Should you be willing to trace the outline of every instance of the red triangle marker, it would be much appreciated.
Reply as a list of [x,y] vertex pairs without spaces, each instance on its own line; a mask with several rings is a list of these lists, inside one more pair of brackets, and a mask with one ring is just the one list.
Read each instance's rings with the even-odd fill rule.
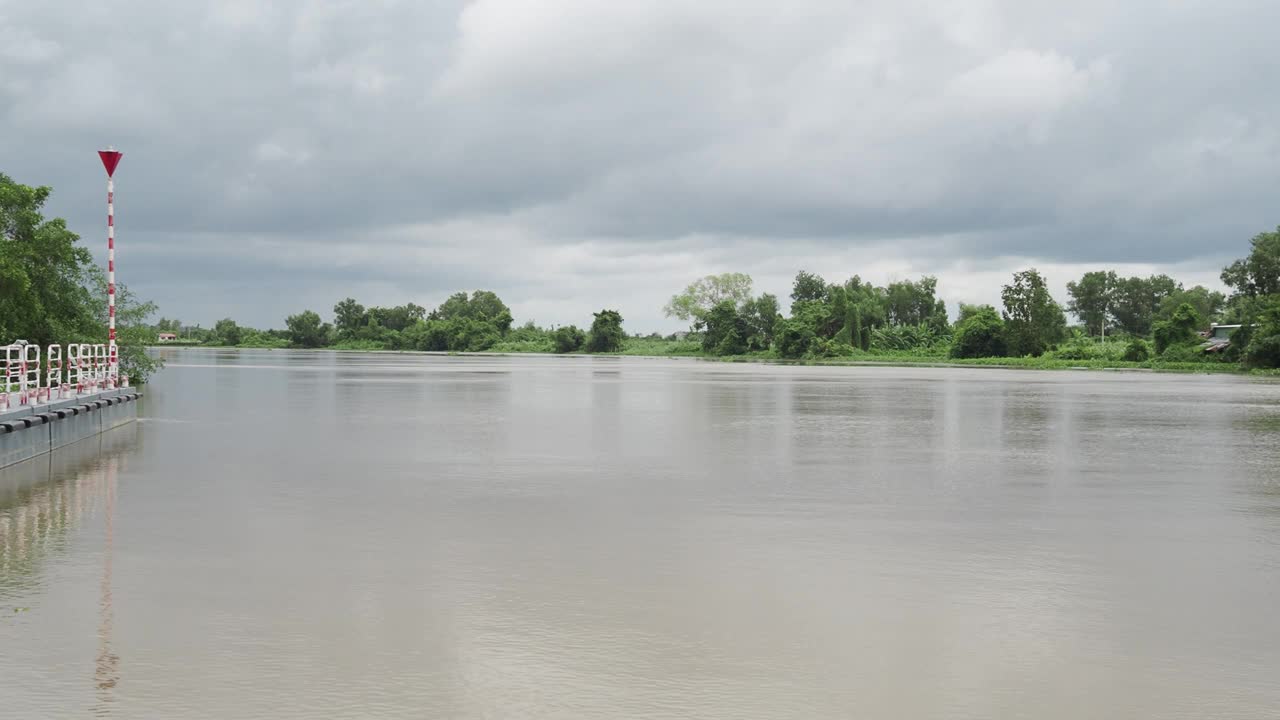
[[113,149],[109,149],[98,152],[104,167],[109,177],[112,177],[115,170],[119,162],[122,157],[122,153]]

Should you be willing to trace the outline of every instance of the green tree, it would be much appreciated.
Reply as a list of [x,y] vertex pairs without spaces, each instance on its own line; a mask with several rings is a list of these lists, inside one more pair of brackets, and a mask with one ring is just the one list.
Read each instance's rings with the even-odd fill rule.
[[1252,298],[1271,295],[1280,295],[1280,226],[1276,231],[1260,233],[1251,240],[1251,253],[1245,258],[1234,262],[1222,271],[1220,280],[1235,291],[1235,295]]
[[500,335],[505,335],[509,330],[513,322],[510,310],[494,292],[477,290],[469,296],[464,292],[455,293],[429,315],[427,319],[440,320],[450,320],[461,318],[478,321],[490,325]]
[[[1280,293],[1261,297],[1261,307],[1257,314],[1258,326],[1251,329],[1247,346],[1244,352],[1244,361],[1248,366],[1258,368],[1280,368]],[[1237,331],[1232,338],[1233,346],[1241,332]]]
[[[847,292],[843,286],[837,285],[829,285],[825,299],[826,311],[826,316],[822,319],[818,328],[818,335],[823,338],[837,338],[846,323],[847,310],[850,304]],[[847,339],[843,342],[847,344]]]
[[47,187],[32,187],[19,184],[0,172],[0,344],[22,339],[43,346],[73,342],[103,342],[107,337],[98,322],[99,311],[105,306],[105,293],[90,295],[90,288],[97,284],[97,271],[88,250],[78,243],[79,237],[68,229],[63,218],[45,219],[41,212],[52,191]]
[[745,320],[739,314],[734,300],[726,299],[716,305],[704,315],[700,323],[703,330],[702,348],[705,353],[716,355],[734,355],[744,353],[747,348],[747,341],[750,331]]
[[346,339],[354,338],[359,330],[366,325],[367,320],[365,307],[352,298],[348,297],[338,302],[334,307],[334,324],[339,337]]
[[776,341],[778,354],[782,357],[792,359],[801,358],[808,354],[815,345],[816,337],[813,327],[809,321],[793,317],[779,322]]
[[[148,354],[146,348],[155,341],[155,334],[146,320],[157,311],[155,302],[138,300],[124,283],[116,283],[116,308],[117,348],[120,373],[128,377],[131,384],[142,384],[163,365],[163,361]],[[93,334],[97,338],[106,338],[108,334],[108,313],[104,306],[98,313],[99,330]],[[97,272],[97,295],[105,297],[107,285],[106,273]]]
[[177,334],[181,334],[182,329],[180,321],[176,319],[171,320],[167,318],[161,317],[154,325],[155,332],[171,332]]
[[590,332],[587,348],[589,352],[598,353],[621,351],[625,335],[622,327],[623,319],[618,311],[606,309],[593,314],[594,318]]
[[240,344],[242,337],[242,330],[232,318],[225,318],[216,322],[214,329],[214,334],[217,340],[221,344],[231,346],[235,346]]
[[1171,347],[1195,344],[1199,341],[1196,331],[1202,326],[1202,320],[1194,307],[1184,302],[1175,311],[1169,320],[1159,321],[1154,324],[1153,331],[1156,354],[1162,354]]
[[868,349],[870,342],[871,330],[889,324],[889,315],[887,290],[864,282],[856,275],[843,285],[849,303],[857,306],[861,317],[863,349]]
[[[424,308],[413,303],[408,303],[404,305],[386,308],[382,307],[371,307],[367,312],[368,322],[395,332],[399,332],[419,321],[424,319],[426,312]],[[508,311],[506,326],[510,327],[510,315]]]
[[961,304],[961,316],[954,329],[950,357],[958,358],[1004,357],[1009,353],[1005,336],[1005,323],[995,308],[989,305],[967,305]]
[[1151,347],[1144,339],[1138,338],[1132,338],[1126,346],[1122,358],[1123,360],[1131,362],[1143,362],[1149,360],[1151,356]]
[[1181,285],[1166,275],[1154,275],[1146,278],[1132,277],[1119,279],[1114,286],[1110,304],[1111,314],[1120,329],[1132,335],[1143,336],[1150,334],[1155,316],[1165,298],[1181,290]]
[[747,334],[746,343],[749,351],[766,351],[774,343],[775,329],[781,319],[777,297],[771,294],[766,293],[744,303],[739,313],[747,328]]
[[818,275],[802,270],[797,273],[793,282],[793,289],[791,296],[793,303],[793,315],[795,314],[794,307],[796,302],[817,301],[825,300],[827,293],[827,283]]
[[732,301],[736,309],[751,298],[752,278],[748,275],[741,273],[724,273],[719,275],[709,275],[699,279],[688,285],[682,293],[673,296],[663,309],[667,317],[675,317],[685,321],[699,321],[714,307],[727,300]]
[[553,337],[557,353],[561,354],[574,352],[582,348],[585,343],[586,337],[584,332],[580,329],[573,325],[559,327],[554,333]]
[[393,323],[401,322],[396,315],[403,315],[403,320],[410,323],[405,330],[410,332],[411,338],[401,340],[401,344],[411,345],[419,349],[436,351],[475,352],[489,349],[509,333],[513,322],[510,310],[493,292],[477,290],[469,296],[464,292],[455,293],[428,315],[424,324],[421,320],[421,309],[412,304],[393,309],[397,311],[386,316]]
[[890,283],[885,289],[885,303],[889,323],[897,325],[926,325],[939,330],[945,330],[948,324],[945,302],[936,297],[937,279],[931,276],[924,276],[918,281],[903,281]]
[[869,342],[866,338],[866,333],[863,327],[861,304],[850,304],[848,308],[848,322],[850,330],[850,343],[853,347],[865,350],[867,349]]
[[1220,315],[1226,304],[1226,297],[1220,292],[1210,290],[1200,285],[1187,289],[1180,289],[1162,299],[1155,316],[1156,320],[1168,320],[1172,318],[1176,310],[1183,304],[1191,305],[1202,319],[1207,322],[1215,321]]
[[1038,356],[1065,337],[1066,325],[1062,309],[1051,297],[1044,279],[1034,268],[1014,273],[1012,284],[1003,286],[1002,297],[1005,309],[1004,313],[1005,335],[1010,353],[1016,356],[1032,355]]
[[286,321],[290,342],[297,347],[308,348],[318,348],[327,344],[330,326],[322,323],[319,315],[313,311],[308,310],[301,313],[287,317]]
[[1080,320],[1088,334],[1097,336],[1102,333],[1104,328],[1109,325],[1110,306],[1113,301],[1112,296],[1119,279],[1114,271],[1093,271],[1084,273],[1079,282],[1072,281],[1067,283],[1068,302],[1067,309]]

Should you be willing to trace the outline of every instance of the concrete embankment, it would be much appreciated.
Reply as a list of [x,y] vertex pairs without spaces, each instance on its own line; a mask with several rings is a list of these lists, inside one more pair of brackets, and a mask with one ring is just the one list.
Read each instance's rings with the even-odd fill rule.
[[9,466],[132,422],[136,421],[138,393],[127,388],[94,393],[32,406],[21,406],[0,412],[0,468]]

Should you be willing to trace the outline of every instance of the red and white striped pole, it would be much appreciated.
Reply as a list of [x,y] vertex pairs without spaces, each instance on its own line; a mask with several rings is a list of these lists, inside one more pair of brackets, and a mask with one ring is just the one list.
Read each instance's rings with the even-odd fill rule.
[[107,150],[99,151],[99,155],[108,176],[107,185],[107,196],[108,288],[108,326],[109,330],[108,345],[108,382],[114,385],[118,377],[118,359],[116,339],[115,288],[114,201],[113,174],[123,154],[109,145]]

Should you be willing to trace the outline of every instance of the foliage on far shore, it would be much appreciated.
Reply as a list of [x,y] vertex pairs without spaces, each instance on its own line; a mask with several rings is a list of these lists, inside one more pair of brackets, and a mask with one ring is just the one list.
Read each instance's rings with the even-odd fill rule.
[[[1052,297],[1045,279],[1034,267],[1017,272],[1001,290],[1002,308],[961,304],[959,317],[951,324],[933,276],[876,286],[856,276],[834,283],[804,270],[796,274],[785,315],[776,295],[753,293],[751,277],[737,272],[708,276],[691,283],[665,305],[668,315],[690,321],[689,332],[664,336],[627,335],[619,312],[607,309],[591,314],[589,331],[570,326],[545,328],[530,321],[515,327],[510,310],[492,291],[458,292],[432,311],[416,305],[366,308],[350,297],[335,304],[332,325],[310,310],[286,318],[286,329],[262,331],[241,327],[228,318],[209,330],[183,328],[175,321],[161,321],[191,341],[246,347],[325,347],[335,349],[526,353],[596,353],[816,362],[918,362],[1031,367],[1104,367],[1216,372],[1280,368],[1280,229],[1254,237],[1251,256],[1228,266],[1221,275],[1232,296],[1197,286],[1188,288],[1166,275],[1124,278],[1111,271],[1094,271],[1069,284],[1066,308],[1083,322],[1068,327],[1064,306]],[[1207,342],[1206,333],[1213,325],[1240,325],[1226,345]]]

